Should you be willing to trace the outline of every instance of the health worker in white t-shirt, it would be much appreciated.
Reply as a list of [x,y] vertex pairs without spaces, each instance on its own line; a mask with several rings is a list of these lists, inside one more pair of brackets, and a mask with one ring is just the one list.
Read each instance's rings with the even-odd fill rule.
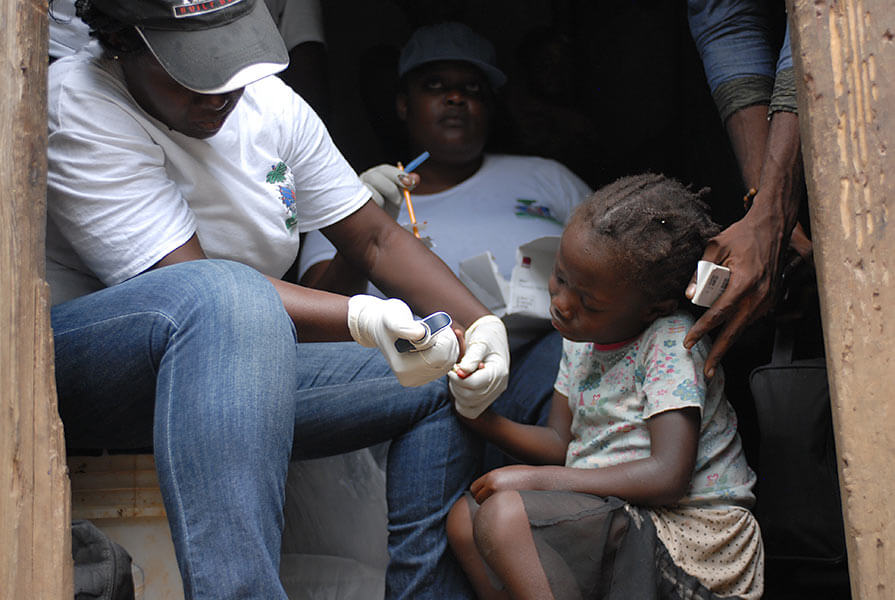
[[[533,156],[484,153],[495,109],[494,94],[507,78],[497,66],[494,45],[462,23],[445,23],[417,28],[403,49],[398,64],[399,90],[396,99],[397,115],[406,126],[411,157],[426,151],[431,155],[416,170],[422,180],[412,193],[412,203],[420,235],[455,273],[463,260],[489,251],[493,257],[501,276],[509,282],[519,246],[542,236],[559,236],[574,207],[592,194],[589,186],[560,162]],[[511,363],[509,387],[491,407],[497,413],[522,423],[546,423],[563,341],[546,316],[540,326],[510,327]],[[310,232],[302,247],[299,270],[304,283],[347,293],[359,291],[382,295],[375,287],[368,287],[361,274],[348,268],[322,234]],[[395,193],[383,200],[387,210],[406,228],[410,226],[408,210],[400,194]],[[489,470],[514,461],[490,444],[485,450],[483,470]]]
[[[52,320],[59,405],[69,448],[153,448],[186,598],[286,598],[278,573],[285,478],[289,459],[331,455],[389,441],[387,481],[390,535],[387,598],[467,598],[470,591],[448,550],[444,533],[444,514],[470,481],[475,466],[469,435],[452,415],[453,403],[468,413],[484,410],[507,385],[509,353],[505,326],[468,292],[446,265],[382,211],[333,144],[323,124],[306,103],[274,75],[288,63],[286,50],[265,6],[260,1],[186,2],[179,0],[90,0],[78,3],[78,12],[99,38],[74,55],[54,61],[49,74],[47,273],[53,296]],[[301,232],[320,228],[348,260],[397,301],[362,295],[348,297],[302,287],[280,280],[297,257]],[[430,330],[412,317],[447,310],[457,329]],[[411,351],[397,351],[397,338],[410,339]],[[453,367],[468,377],[443,378]]]

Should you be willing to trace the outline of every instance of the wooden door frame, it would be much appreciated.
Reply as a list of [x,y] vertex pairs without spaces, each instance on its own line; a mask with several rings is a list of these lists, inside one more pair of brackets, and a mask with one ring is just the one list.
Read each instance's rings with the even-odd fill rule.
[[819,287],[853,599],[882,600],[895,597],[895,403],[890,399],[895,386],[895,280],[888,270],[895,257],[895,230],[888,230],[889,205],[895,200],[895,49],[895,13],[889,0],[787,0],[797,79],[801,136]]
[[53,368],[52,337],[49,322],[49,292],[44,276],[44,230],[46,187],[46,145],[47,3],[30,0],[2,0],[4,30],[0,50],[0,142],[3,154],[0,163],[0,355],[0,549],[0,598],[15,600],[24,598],[69,599],[73,597],[70,525],[70,496],[61,423],[57,412]]

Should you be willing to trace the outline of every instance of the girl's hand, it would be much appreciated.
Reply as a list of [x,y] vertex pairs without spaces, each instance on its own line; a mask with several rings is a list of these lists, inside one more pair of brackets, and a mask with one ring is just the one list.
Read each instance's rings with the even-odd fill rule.
[[540,467],[524,465],[512,465],[493,470],[474,481],[470,486],[470,490],[476,501],[480,504],[497,491],[510,490],[522,490],[545,489],[546,477],[544,468]]

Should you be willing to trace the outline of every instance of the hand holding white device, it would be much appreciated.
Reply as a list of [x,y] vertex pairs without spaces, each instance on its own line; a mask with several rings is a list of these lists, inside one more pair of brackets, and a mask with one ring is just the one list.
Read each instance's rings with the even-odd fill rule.
[[696,305],[704,307],[709,307],[723,293],[727,286],[730,275],[730,270],[726,267],[712,263],[708,261],[700,260],[697,266],[697,277],[694,293],[691,302]]
[[507,388],[510,362],[509,347],[506,328],[501,319],[494,315],[486,315],[475,321],[465,332],[466,352],[455,370],[448,373],[450,390],[455,400],[455,408],[461,415],[474,420]]
[[[453,330],[448,325],[435,330],[424,325],[423,321],[415,320],[410,309],[403,301],[396,299],[385,300],[367,295],[356,295],[349,298],[348,327],[354,340],[366,347],[377,347],[384,356],[401,384],[407,387],[421,386],[448,373],[459,356],[459,343]],[[401,337],[413,346],[414,352],[400,351],[395,344]]]
[[448,314],[442,311],[438,311],[419,321],[425,328],[426,332],[424,336],[416,340],[412,340],[404,338],[398,338],[395,342],[395,348],[400,352],[414,352],[428,348],[431,337],[452,324],[452,319]]

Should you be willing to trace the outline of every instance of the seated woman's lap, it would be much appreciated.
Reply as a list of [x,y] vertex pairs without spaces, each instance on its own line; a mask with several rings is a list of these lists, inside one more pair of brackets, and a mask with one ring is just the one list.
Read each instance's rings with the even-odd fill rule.
[[[53,307],[52,320],[56,350],[57,391],[69,448],[145,448],[153,445],[153,421],[157,389],[168,395],[196,397],[219,414],[229,403],[234,411],[245,411],[246,398],[258,398],[264,410],[296,422],[296,457],[324,456],[368,446],[403,435],[423,419],[440,410],[449,415],[449,399],[445,378],[417,388],[400,387],[380,352],[352,343],[295,343],[294,329],[272,285],[254,269],[229,261],[207,260],[184,263],[144,273],[123,283]],[[289,400],[282,400],[284,385],[294,390]]]
[[[475,440],[453,415],[445,378],[417,388],[402,388],[378,351],[350,343],[296,343],[293,325],[272,285],[254,270],[232,262],[203,260],[166,267],[53,308],[59,399],[69,448],[141,448],[153,445],[169,515],[203,524],[204,504],[211,498],[243,497],[235,506],[219,505],[217,511],[266,514],[255,544],[277,548],[286,463],[292,450],[292,459],[330,455],[391,440],[388,464],[389,518],[393,528],[388,544],[392,560],[387,579],[393,589],[413,589],[435,576],[444,590],[463,583],[448,555],[442,533],[444,513],[470,481],[477,455]],[[183,556],[190,556],[191,534],[176,518],[172,525],[175,546]],[[419,570],[419,559],[425,554],[428,568]]]
[[264,393],[269,411],[292,410],[287,399],[274,400],[294,383],[273,382],[272,373],[294,373],[294,330],[272,285],[256,271],[239,263],[203,259],[150,271],[115,286],[54,306],[51,312],[55,349],[57,388],[60,410],[70,447],[138,448],[152,445],[152,426],[156,392],[186,398],[215,399],[214,410],[240,405],[240,398]]

